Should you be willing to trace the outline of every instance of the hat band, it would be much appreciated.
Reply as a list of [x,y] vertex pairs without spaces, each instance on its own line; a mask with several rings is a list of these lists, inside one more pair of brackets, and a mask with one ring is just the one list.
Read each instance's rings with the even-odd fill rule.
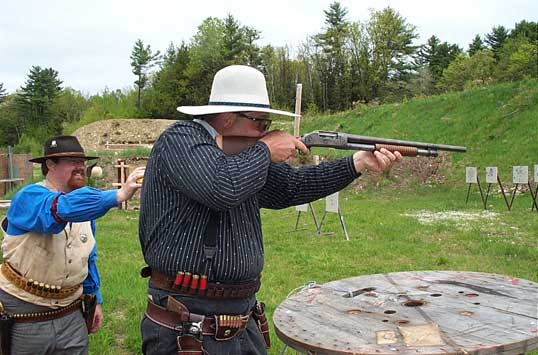
[[218,102],[210,101],[208,105],[228,106],[236,106],[255,107],[266,108],[270,108],[270,105],[262,104],[249,103],[231,102]]

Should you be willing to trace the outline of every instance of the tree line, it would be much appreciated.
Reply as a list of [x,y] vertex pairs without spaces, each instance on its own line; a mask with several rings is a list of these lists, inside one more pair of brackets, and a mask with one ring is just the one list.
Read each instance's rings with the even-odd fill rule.
[[432,35],[422,46],[413,43],[418,37],[417,28],[390,7],[380,10],[372,10],[367,21],[349,21],[347,9],[335,1],[324,11],[325,21],[320,33],[309,36],[298,48],[261,46],[257,43],[262,33],[253,27],[243,25],[231,14],[224,18],[209,17],[198,26],[197,31],[189,43],[170,44],[163,53],[154,50],[140,39],[136,41],[130,55],[132,71],[135,76],[134,88],[126,91],[105,91],[100,94],[87,97],[72,88],[63,88],[58,72],[51,68],[31,67],[26,83],[15,93],[8,95],[0,82],[0,145],[19,144],[22,150],[36,149],[45,136],[61,133],[81,122],[116,117],[184,118],[175,108],[179,105],[199,105],[207,103],[213,74],[226,65],[243,64],[254,66],[265,74],[271,103],[276,108],[293,110],[296,83],[303,83],[303,111],[309,113],[334,112],[356,108],[360,105],[384,102],[397,102],[407,98],[475,87],[502,81],[511,81],[538,77],[538,23],[523,20],[510,29],[496,25],[484,37],[477,33],[466,50]]

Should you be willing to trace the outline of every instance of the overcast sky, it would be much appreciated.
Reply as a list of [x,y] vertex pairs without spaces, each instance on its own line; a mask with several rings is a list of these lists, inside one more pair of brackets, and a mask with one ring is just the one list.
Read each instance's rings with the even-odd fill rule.
[[[51,67],[58,71],[63,84],[88,94],[102,92],[106,87],[110,89],[129,89],[135,79],[131,71],[129,56],[135,41],[139,38],[156,50],[164,51],[171,42],[178,44],[182,41],[189,42],[203,20],[209,17],[225,18],[230,13],[243,25],[252,26],[261,32],[262,39],[258,43],[276,46],[288,45],[294,48],[308,37],[321,31],[324,26],[324,12],[333,1],[329,0],[266,1],[228,0],[215,1],[195,0],[184,1],[178,0],[92,0],[88,1],[70,0],[5,0],[0,7],[0,81],[10,94],[24,84],[31,66]],[[521,20],[538,21],[538,0],[455,0],[446,1],[424,0],[341,0],[341,4],[348,10],[348,20],[365,22],[369,17],[369,9],[380,10],[390,5],[411,24],[416,26],[420,37],[416,44],[423,44],[432,34],[444,41],[457,44],[466,50],[475,34],[485,35],[496,25],[502,25],[509,29]]]

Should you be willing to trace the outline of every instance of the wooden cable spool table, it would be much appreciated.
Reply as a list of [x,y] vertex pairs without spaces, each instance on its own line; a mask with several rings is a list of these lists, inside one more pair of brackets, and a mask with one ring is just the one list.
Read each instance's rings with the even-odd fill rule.
[[282,302],[274,312],[273,321],[277,335],[284,343],[300,352],[314,354],[416,355],[435,354],[482,355],[491,354],[518,355],[538,348],[538,283],[502,275],[473,272],[441,271],[414,271],[361,276],[335,281],[304,289]]

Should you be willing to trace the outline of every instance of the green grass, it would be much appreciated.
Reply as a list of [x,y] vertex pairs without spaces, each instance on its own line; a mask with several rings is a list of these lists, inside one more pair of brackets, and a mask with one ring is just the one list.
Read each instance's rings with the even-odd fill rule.
[[[494,218],[463,223],[451,221],[442,221],[431,224],[420,224],[416,218],[403,215],[425,211],[436,212],[456,210],[469,213],[482,213],[481,204],[476,193],[471,196],[469,203],[465,204],[466,189],[454,190],[423,188],[412,193],[380,192],[355,193],[348,189],[340,195],[340,203],[351,240],[345,242],[337,216],[333,214],[327,216],[324,231],[334,232],[329,235],[316,235],[313,221],[309,214],[302,214],[299,231],[293,231],[297,214],[294,208],[277,211],[263,210],[262,215],[266,257],[262,288],[258,297],[267,304],[270,319],[275,308],[293,290],[309,281],[320,283],[353,276],[378,273],[417,270],[464,270],[503,274],[538,281],[537,267],[538,263],[538,213],[530,211],[530,196],[517,196],[512,213],[507,211],[503,201],[494,197],[490,209],[497,214]],[[102,288],[104,297],[105,324],[100,332],[91,336],[91,354],[136,354],[140,352],[139,321],[144,309],[146,281],[138,276],[139,269],[144,265],[138,242],[138,212],[113,211],[98,221],[99,265],[102,277]],[[273,347],[269,354],[279,354],[283,345],[272,331]],[[319,215],[324,208],[321,200],[314,204]]]

